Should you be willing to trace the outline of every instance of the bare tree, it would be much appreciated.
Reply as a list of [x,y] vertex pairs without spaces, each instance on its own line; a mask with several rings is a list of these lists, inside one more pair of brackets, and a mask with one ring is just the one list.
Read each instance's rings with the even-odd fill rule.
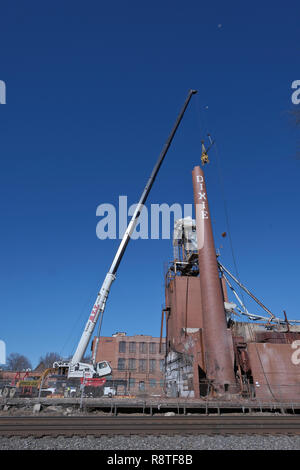
[[[37,365],[36,370],[39,369],[53,368],[53,363],[57,361],[61,361],[62,359],[61,355],[59,353],[55,352],[49,352],[45,354],[46,355],[40,357],[38,367]],[[82,360],[82,362],[87,362],[87,363],[91,362],[91,357],[90,355],[85,357]],[[65,360],[69,361],[72,359],[72,355]]]
[[[91,354],[87,354],[89,355],[86,355],[82,358],[80,362],[85,363],[92,363],[92,358]],[[66,359],[69,363],[71,361],[73,356],[72,355],[70,356]]]
[[53,364],[56,360],[57,361],[61,360],[61,357],[58,353],[54,352],[49,352],[42,356],[40,358],[40,364],[43,364],[44,369],[45,368],[49,368],[53,367]]
[[31,363],[28,358],[23,355],[21,355],[18,353],[12,353],[8,356],[7,361],[7,367],[9,370],[16,371],[23,371],[28,369],[32,369],[32,367]]

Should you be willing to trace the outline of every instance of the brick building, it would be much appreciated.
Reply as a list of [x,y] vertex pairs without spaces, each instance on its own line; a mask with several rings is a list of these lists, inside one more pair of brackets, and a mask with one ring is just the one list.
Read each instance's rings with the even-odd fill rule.
[[[96,361],[108,360],[112,368],[112,375],[107,378],[107,384],[116,387],[118,394],[128,394],[133,396],[154,395],[164,395],[164,389],[165,351],[165,339],[162,339],[161,352],[160,351],[160,338],[144,335],[127,336],[126,333],[117,333],[109,337],[100,337],[97,350]],[[92,352],[94,347],[96,338],[94,338],[92,345]]]

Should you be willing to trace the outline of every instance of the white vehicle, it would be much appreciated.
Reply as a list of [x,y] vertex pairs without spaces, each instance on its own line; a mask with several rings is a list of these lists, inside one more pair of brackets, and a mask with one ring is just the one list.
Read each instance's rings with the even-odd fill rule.
[[[198,92],[195,90],[190,90],[188,96],[171,132],[154,168],[149,178],[131,219],[126,230],[110,268],[105,278],[89,317],[76,350],[70,362],[55,362],[52,367],[63,369],[68,371],[68,378],[73,378],[90,379],[91,381],[111,374],[112,370],[108,362],[104,361],[96,363],[97,351],[103,315],[107,299],[112,283],[115,279],[118,268],[144,205],[166,154],[168,150],[186,109],[193,94]],[[100,319],[99,334],[96,339],[93,354],[93,364],[89,364],[81,362],[98,320],[100,314]]]
[[116,395],[116,389],[112,387],[104,387],[104,396],[107,396],[111,398],[112,397],[115,395]]
[[47,387],[49,388],[41,389],[41,393],[43,394],[43,392],[49,393],[48,392],[50,393],[48,394],[54,394],[56,392],[56,388],[52,387]]

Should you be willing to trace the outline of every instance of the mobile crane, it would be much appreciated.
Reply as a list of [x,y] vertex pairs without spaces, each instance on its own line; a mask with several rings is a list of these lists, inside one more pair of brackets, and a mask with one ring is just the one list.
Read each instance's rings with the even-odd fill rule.
[[80,378],[81,380],[88,381],[88,385],[103,385],[105,381],[104,377],[111,374],[112,370],[107,361],[96,362],[97,350],[98,349],[99,335],[97,336],[93,353],[92,364],[85,363],[81,362],[100,315],[100,325],[99,330],[100,332],[104,310],[111,286],[116,277],[117,270],[119,266],[131,236],[136,225],[140,214],[160,168],[188,105],[193,94],[198,92],[195,90],[190,90],[171,132],[156,163],[144,189],[133,215],[128,225],[112,263],[99,292],[75,352],[70,362],[54,362],[53,367],[67,372],[68,378]]

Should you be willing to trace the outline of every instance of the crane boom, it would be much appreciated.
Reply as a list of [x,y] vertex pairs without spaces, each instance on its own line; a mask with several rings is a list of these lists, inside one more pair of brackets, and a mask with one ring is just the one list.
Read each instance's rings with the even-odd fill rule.
[[[179,125],[182,119],[186,109],[193,94],[198,92],[195,90],[190,90],[183,106],[180,112],[155,166],[154,167],[145,187],[131,219],[124,234],[110,268],[105,278],[89,317],[76,350],[71,361],[71,365],[79,363],[82,359],[92,335],[100,314],[102,319],[103,314],[111,286],[116,277],[116,273],[123,256],[132,233],[137,223],[139,216],[160,168],[173,139]],[[97,351],[97,344],[93,350]],[[94,353],[93,361],[95,362],[95,355]]]

